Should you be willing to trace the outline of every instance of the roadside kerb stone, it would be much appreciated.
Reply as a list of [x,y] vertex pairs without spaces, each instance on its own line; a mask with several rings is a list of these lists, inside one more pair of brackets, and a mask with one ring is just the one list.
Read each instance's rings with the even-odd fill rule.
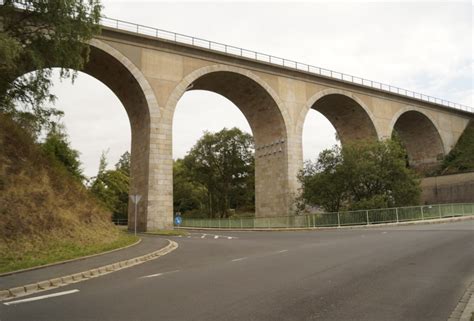
[[74,274],[30,284],[24,286],[12,288],[7,290],[0,290],[0,301],[10,300],[16,298],[52,289],[74,283],[80,282],[107,274],[123,269],[138,265],[147,261],[152,260],[167,254],[175,250],[179,246],[175,241],[167,240],[169,244],[161,249],[145,255],[131,259],[126,260]]
[[474,312],[474,280],[467,289],[464,294],[461,298],[456,307],[448,319],[448,321],[470,321],[471,317]]
[[10,296],[10,292],[7,290],[4,290],[0,291],[0,300],[2,300],[8,298]]
[[9,289],[10,296],[16,297],[26,295],[25,289],[22,285],[21,287],[17,287]]

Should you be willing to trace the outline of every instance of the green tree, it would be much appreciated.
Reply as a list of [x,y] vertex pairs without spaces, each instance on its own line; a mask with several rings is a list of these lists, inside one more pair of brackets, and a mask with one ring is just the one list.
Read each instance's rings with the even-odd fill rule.
[[107,165],[106,152],[103,152],[100,159],[98,174],[91,179],[90,190],[100,201],[104,206],[112,212],[114,218],[126,219],[128,216],[128,199],[130,180],[130,155],[127,151],[122,155],[113,170],[107,170]]
[[302,197],[308,204],[321,206],[328,211],[350,210],[413,205],[418,203],[420,194],[419,180],[414,172],[405,166],[405,151],[397,141],[387,140],[382,142],[362,141],[348,143],[342,148],[336,146],[332,149],[323,151],[320,155],[316,163],[308,162],[299,176],[303,188]]
[[444,158],[442,165],[441,174],[447,174],[470,171],[474,171],[474,121],[470,121],[470,122],[459,139],[455,146],[448,155]]
[[189,172],[191,178],[205,187],[207,191],[207,208],[210,217],[228,217],[228,211],[231,207],[235,208],[253,203],[254,197],[254,186],[252,185],[254,181],[254,172],[253,139],[251,135],[243,132],[237,128],[228,129],[224,129],[216,133],[205,132],[184,159],[184,164]]
[[183,159],[179,159],[173,162],[173,198],[174,212],[189,213],[190,211],[199,210],[199,213],[192,213],[202,217],[202,211],[206,209],[207,192],[205,187],[201,184],[193,180],[190,172],[185,165]]
[[42,146],[43,150],[51,157],[56,160],[64,166],[74,177],[81,181],[85,179],[82,169],[78,151],[72,148],[68,139],[64,126],[60,125],[56,125],[51,127]]
[[98,0],[66,0],[62,1],[30,0],[15,1],[5,0],[0,8],[0,112],[10,114],[19,124],[28,129],[32,134],[36,134],[53,122],[51,117],[62,113],[58,110],[46,107],[46,104],[53,102],[55,98],[50,92],[52,84],[52,67],[61,67],[60,74],[61,79],[70,77],[74,80],[78,71],[83,68],[88,59],[89,50],[88,41],[100,30],[99,25],[101,6]]

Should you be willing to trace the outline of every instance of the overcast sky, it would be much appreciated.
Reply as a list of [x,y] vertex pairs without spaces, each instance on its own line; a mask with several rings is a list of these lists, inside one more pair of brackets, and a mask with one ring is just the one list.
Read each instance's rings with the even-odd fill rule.
[[[302,2],[211,2],[105,1],[103,12],[106,16],[194,36],[266,53],[378,81],[471,106],[473,101],[473,7],[470,1],[420,2],[403,1],[391,2],[328,1]],[[64,119],[73,147],[80,150],[86,176],[96,175],[101,151],[109,149],[109,161],[112,166],[123,152],[130,149],[130,128],[125,111],[116,97],[107,87],[91,77],[81,74],[73,86],[68,82],[57,83],[54,90],[58,97],[57,108],[64,110],[66,115]],[[212,93],[192,91],[185,94],[179,102],[173,125],[173,158],[183,157],[205,130],[215,131],[235,126],[250,132],[249,125],[237,107],[222,97]],[[314,159],[321,150],[335,144],[335,130],[323,116],[313,111],[309,115],[304,128],[304,157]]]

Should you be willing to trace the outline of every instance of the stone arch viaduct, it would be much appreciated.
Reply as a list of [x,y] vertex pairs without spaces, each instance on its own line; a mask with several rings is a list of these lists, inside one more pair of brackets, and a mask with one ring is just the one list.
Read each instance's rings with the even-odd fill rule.
[[[287,214],[298,189],[297,174],[303,163],[302,148],[302,134],[304,121],[309,110],[314,109],[323,114],[334,126],[342,143],[355,139],[383,139],[391,136],[395,130],[406,146],[411,166],[422,168],[436,166],[442,156],[450,151],[474,114],[473,109],[461,110],[433,102],[383,89],[382,84],[379,89],[347,80],[343,74],[340,79],[310,72],[310,68],[303,70],[297,64],[293,68],[259,60],[256,52],[254,57],[245,57],[241,48],[240,55],[215,50],[212,46],[195,39],[189,44],[174,41],[181,35],[171,34],[171,39],[159,38],[158,30],[140,34],[136,32],[141,26],[134,26],[131,31],[120,30],[115,27],[104,27],[101,34],[92,40],[90,60],[84,71],[106,84],[120,99],[128,114],[132,132],[131,161],[132,171],[131,192],[141,194],[137,224],[140,230],[172,227],[173,213],[173,193],[172,126],[174,112],[179,99],[188,90],[207,90],[225,96],[242,111],[249,123],[255,139],[256,179],[256,216],[275,216]],[[134,226],[133,215],[129,215],[129,225]]]

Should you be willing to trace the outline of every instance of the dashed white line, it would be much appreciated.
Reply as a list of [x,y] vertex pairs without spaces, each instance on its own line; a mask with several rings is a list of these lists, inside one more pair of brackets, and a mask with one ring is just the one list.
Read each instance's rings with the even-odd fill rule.
[[203,234],[201,237],[201,239],[205,238],[207,234]]
[[283,253],[289,251],[287,250],[279,250],[281,251],[277,251],[277,253]]
[[247,259],[247,257],[243,257],[241,258],[233,259],[232,262],[242,261],[243,260]]
[[3,304],[5,305],[12,305],[29,302],[45,299],[55,297],[71,294],[79,292],[78,288],[73,290],[59,292],[51,294],[34,297],[30,298],[13,301],[7,302]]
[[215,234],[214,239],[218,239],[219,237],[220,236],[216,235]]
[[172,271],[164,272],[148,275],[140,277],[141,278],[148,278],[157,277],[165,274],[169,274],[178,272],[181,270],[174,270]]

